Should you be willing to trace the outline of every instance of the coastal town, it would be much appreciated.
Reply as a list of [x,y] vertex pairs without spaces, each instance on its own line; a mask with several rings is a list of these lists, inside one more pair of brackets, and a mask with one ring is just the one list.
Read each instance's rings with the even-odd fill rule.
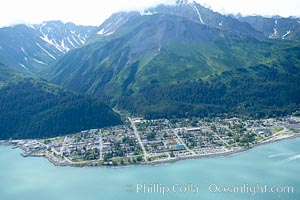
[[44,157],[56,165],[63,166],[121,166],[143,164],[160,164],[185,159],[201,157],[221,156],[228,155],[243,151],[258,145],[288,138],[297,137],[300,135],[300,117],[291,116],[290,117],[253,120],[238,118],[223,119],[221,118],[212,118],[202,119],[198,118],[182,119],[169,119],[148,120],[136,117],[135,118],[127,117],[124,121],[124,125],[99,129],[86,130],[73,134],[59,137],[37,140],[13,140],[4,142],[11,144],[24,150],[23,156],[33,156]]

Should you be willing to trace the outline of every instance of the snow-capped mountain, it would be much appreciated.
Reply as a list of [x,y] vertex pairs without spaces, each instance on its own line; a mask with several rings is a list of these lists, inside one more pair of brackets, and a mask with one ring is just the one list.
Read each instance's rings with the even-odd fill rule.
[[92,37],[97,39],[101,38],[106,37],[112,34],[126,23],[132,21],[133,18],[137,18],[144,15],[155,15],[162,14],[181,17],[184,17],[188,19],[211,28],[215,28],[228,31],[240,33],[246,35],[260,39],[264,38],[263,34],[255,29],[248,23],[242,22],[235,18],[231,16],[226,16],[219,13],[213,11],[205,7],[194,1],[192,2],[185,0],[177,0],[175,5],[168,5],[162,4],[158,6],[151,8],[138,12],[137,11],[131,12],[122,12],[116,13],[106,20],[102,25],[98,27],[96,32],[97,36]]
[[260,39],[285,39],[289,40],[294,39],[300,39],[300,19],[295,17],[285,18],[278,16],[268,18],[260,16],[248,16],[246,17],[230,15],[223,15],[210,9],[205,7],[194,1],[181,0],[177,0],[176,4],[170,5],[161,4],[161,5],[138,12],[123,12],[115,13],[97,28],[96,34],[91,38],[102,38],[111,35],[126,23],[134,18],[146,15],[164,14],[185,17],[191,20],[207,26],[233,32],[237,32],[246,35]]
[[62,22],[58,21],[52,21],[48,22],[45,22],[41,24],[32,26],[41,33],[41,36],[39,37],[50,45],[54,47],[61,52],[64,53],[74,48],[77,48],[84,44],[86,40],[89,36],[93,28],[94,27],[77,26],[71,23],[63,24]]
[[81,47],[86,41],[88,37],[92,34],[95,27],[89,26],[78,26],[72,23],[67,23],[65,24],[59,21],[49,21],[41,24],[31,25],[17,25],[0,29],[0,61],[20,71],[31,73],[35,73],[39,71],[50,63],[54,61],[59,57],[63,55],[67,52],[75,48]]

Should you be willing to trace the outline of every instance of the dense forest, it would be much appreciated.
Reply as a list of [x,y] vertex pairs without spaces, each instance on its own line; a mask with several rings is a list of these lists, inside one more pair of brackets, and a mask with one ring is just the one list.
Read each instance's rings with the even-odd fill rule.
[[10,81],[0,88],[0,139],[19,138],[43,138],[72,133],[83,130],[108,126],[117,125],[122,123],[119,115],[106,105],[98,100],[90,97],[73,93],[63,89],[55,85],[50,84],[37,78],[21,77],[19,81]]
[[285,115],[295,111],[299,109],[300,97],[300,69],[295,67],[288,67],[284,68],[264,65],[259,65],[247,68],[240,68],[232,71],[228,71],[211,77],[206,81],[202,80],[195,81],[179,82],[170,86],[153,86],[142,89],[138,95],[128,96],[124,96],[119,102],[118,106],[131,112],[143,115],[147,118],[168,118],[181,117],[198,116],[202,117],[209,116],[236,116],[236,115],[256,117],[271,117]]

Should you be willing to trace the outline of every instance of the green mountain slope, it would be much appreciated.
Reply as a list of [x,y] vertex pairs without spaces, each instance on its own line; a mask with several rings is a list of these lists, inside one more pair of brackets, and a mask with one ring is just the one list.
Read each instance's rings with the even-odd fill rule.
[[114,113],[107,105],[96,99],[82,95],[75,94],[40,79],[20,74],[7,67],[0,65],[0,123],[0,139],[19,138],[40,138],[49,137],[66,134],[88,129],[114,125],[122,123],[118,114]]
[[15,81],[24,77],[25,76],[8,67],[1,63],[0,64],[0,87],[4,86],[4,85],[10,81]]
[[278,17],[268,18],[260,16],[249,16],[245,17],[239,17],[239,21],[246,22],[250,24],[257,30],[263,33],[268,37],[272,39],[280,39],[295,40],[299,40],[300,38],[300,26],[299,19],[290,17],[291,18],[284,18],[277,16]]
[[[149,16],[142,16],[129,22],[114,35],[106,38],[102,41],[76,50],[65,56],[50,69],[50,72],[45,73],[50,80],[54,82],[65,86],[76,91],[100,95],[104,93],[110,95],[110,90],[115,91],[113,95],[121,96],[124,89],[131,89],[127,86],[132,86],[132,82],[128,78],[129,74],[136,73],[139,78],[133,87],[144,87],[149,81],[169,83],[171,78],[172,82],[192,76],[192,79],[196,79],[201,78],[215,72],[219,72],[233,67],[232,64],[237,65],[245,60],[250,60],[247,55],[254,57],[259,53],[255,50],[266,44],[266,48],[268,48],[268,43],[256,45],[257,40],[240,34],[209,27],[182,17],[175,16],[164,14]],[[250,48],[244,53],[242,49],[245,43]],[[137,63],[138,63],[138,68],[135,73],[131,71]],[[167,80],[164,80],[166,74],[168,74]],[[232,52],[226,51],[232,49]],[[122,85],[125,80],[126,84]],[[234,41],[232,45],[230,41]]]
[[[124,94],[118,101],[118,107],[129,111],[133,113],[143,115],[148,118],[177,117],[220,115],[226,114],[232,116],[239,114],[256,117],[285,115],[299,109],[300,99],[300,50],[299,45],[295,45],[287,43],[274,44],[268,43],[242,43],[241,46],[235,44],[233,48],[229,48],[223,40],[219,45],[226,56],[219,60],[215,58],[214,62],[209,62],[206,56],[207,69],[216,69],[212,71],[205,70],[211,75],[204,76],[200,74],[204,72],[203,65],[200,61],[199,70],[187,74],[189,69],[186,65],[182,71],[182,76],[178,75],[173,77],[174,71],[170,70],[171,74],[169,72],[161,73],[162,79],[151,79],[155,71],[150,72],[147,77],[148,79],[148,85],[131,94]],[[161,60],[156,66],[160,66],[180,65],[180,59],[176,59],[175,55],[170,56],[174,62],[168,65],[164,65],[165,60]],[[138,74],[134,77],[139,81],[143,77]],[[192,62],[187,58],[185,64]],[[223,66],[223,68],[219,68],[213,66]],[[158,81],[168,79],[162,83]],[[230,44],[234,44],[232,39]],[[181,56],[186,55],[182,52]],[[158,74],[161,70],[156,71]]]
[[[49,80],[73,90],[98,96],[113,106],[130,111],[133,113],[151,118],[165,117],[202,116],[224,114],[247,114],[255,116],[283,114],[291,112],[298,108],[300,100],[298,94],[300,58],[299,43],[290,41],[262,39],[255,34],[246,34],[238,30],[228,30],[230,26],[227,26],[226,30],[218,28],[181,16],[164,13],[131,18],[112,34],[103,36],[96,42],[71,52],[58,61],[46,73]],[[239,23],[233,20],[237,24],[236,28],[239,29]]]
[[242,68],[224,72],[220,74],[211,76],[209,80],[189,81],[177,83],[167,86],[154,86],[145,88],[136,95],[124,96],[120,99],[118,106],[133,113],[142,115],[148,118],[165,118],[182,117],[199,116],[203,117],[208,116],[225,116],[229,117],[238,115],[256,117],[270,117],[286,115],[299,109],[300,99],[300,76],[299,78],[300,68],[291,68],[284,70],[263,65],[257,65],[246,69]]

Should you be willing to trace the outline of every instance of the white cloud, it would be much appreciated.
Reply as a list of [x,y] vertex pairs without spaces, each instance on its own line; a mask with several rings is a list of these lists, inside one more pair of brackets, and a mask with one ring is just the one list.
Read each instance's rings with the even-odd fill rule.
[[[74,0],[12,0],[1,2],[0,11],[0,26],[9,25],[19,23],[39,23],[48,20],[61,20],[65,22],[71,21],[77,24],[92,25],[98,25],[114,12],[125,10],[138,10],[147,7],[156,5],[162,2],[170,4],[176,0],[97,0],[86,0],[82,1]],[[296,16],[300,16],[300,0],[284,0],[286,1],[278,0],[198,0],[196,1],[210,6],[213,10],[225,13],[233,13],[254,14],[269,15]]]

